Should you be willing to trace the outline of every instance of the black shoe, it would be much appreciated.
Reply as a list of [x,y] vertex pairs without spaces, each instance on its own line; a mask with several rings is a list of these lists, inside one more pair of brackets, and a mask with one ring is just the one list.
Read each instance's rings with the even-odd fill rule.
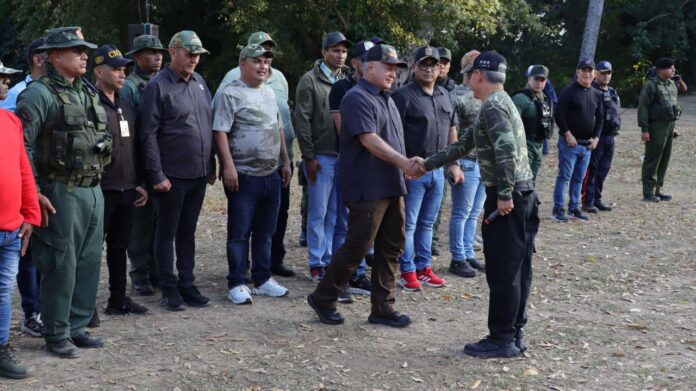
[[451,273],[458,276],[466,278],[472,278],[476,276],[476,270],[466,261],[458,261],[452,260],[448,270]]
[[13,379],[24,379],[28,377],[32,374],[32,369],[21,365],[12,355],[10,350],[9,343],[4,345],[0,346],[0,377],[3,377]]
[[581,209],[574,208],[576,209],[571,209],[568,211],[568,215],[570,219],[573,219],[585,221],[589,220],[589,218],[584,214],[579,210]]
[[432,247],[431,250],[431,255],[434,256],[439,256],[440,254],[440,253],[437,247]]
[[480,263],[478,260],[474,259],[467,259],[466,262],[473,268],[482,273],[485,273],[485,264]]
[[96,328],[100,326],[100,318],[99,318],[97,310],[95,309],[91,318],[89,322],[86,327],[89,328]]
[[101,348],[105,345],[102,339],[97,337],[93,337],[87,332],[83,332],[82,334],[75,336],[71,337],[72,342],[79,348]]
[[152,284],[148,279],[134,276],[135,275],[131,274],[131,278],[132,286],[134,292],[139,295],[146,296],[150,296],[154,294],[154,288]]
[[643,201],[648,202],[658,203],[661,199],[657,196],[653,195],[644,195],[643,200]]
[[523,333],[522,329],[518,329],[516,332],[515,339],[515,343],[514,341],[515,346],[519,349],[520,353],[526,352],[527,348],[527,347],[524,341]]
[[665,194],[657,192],[656,195],[660,200],[661,201],[671,201],[673,196]]
[[313,294],[309,294],[307,297],[307,301],[310,306],[314,311],[319,318],[320,322],[325,324],[332,325],[336,325],[344,323],[344,318],[335,309],[327,308],[322,307],[318,306],[314,300]]
[[278,275],[284,277],[293,277],[295,276],[295,272],[290,268],[282,264],[281,264],[271,268],[272,275],[273,274]]
[[354,302],[354,299],[349,287],[346,287],[339,295],[337,299],[338,302],[344,304],[350,304]]
[[596,208],[600,211],[604,211],[606,212],[611,211],[614,209],[610,206],[608,206],[602,203],[601,200],[596,200],[594,204]]
[[180,294],[176,289],[171,291],[163,291],[161,301],[160,299],[160,304],[170,311],[181,311],[185,309],[183,305],[183,300]]
[[350,288],[351,293],[358,295],[371,296],[371,284],[365,275],[360,275],[356,280],[350,280],[348,284]]
[[554,207],[552,211],[552,219],[558,222],[568,222],[569,220],[564,209]]
[[127,296],[120,300],[118,304],[112,305],[111,299],[105,309],[105,313],[109,315],[123,315],[131,313],[136,314],[143,314],[147,312],[148,308],[141,305],[132,301],[132,299]]
[[584,211],[588,213],[598,213],[599,211],[599,210],[595,205],[591,204],[583,204],[582,209]]
[[179,292],[184,302],[188,305],[194,307],[204,307],[208,305],[210,300],[206,297],[202,295],[196,286],[192,285],[188,287],[179,287]]
[[387,315],[381,315],[370,314],[368,318],[368,322],[374,324],[381,324],[397,328],[402,328],[406,327],[411,324],[411,320],[409,316],[395,311]]
[[464,352],[468,355],[480,358],[508,358],[517,356],[520,352],[519,348],[512,342],[501,344],[496,342],[488,336],[475,343],[470,343],[465,345]]
[[61,358],[65,358],[72,359],[80,357],[80,349],[69,339],[65,339],[55,342],[47,342],[46,347],[47,351]]

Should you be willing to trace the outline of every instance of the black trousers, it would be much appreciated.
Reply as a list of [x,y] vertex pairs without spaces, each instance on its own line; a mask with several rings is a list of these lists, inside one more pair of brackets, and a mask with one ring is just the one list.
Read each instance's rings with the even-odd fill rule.
[[[272,238],[271,255],[271,268],[282,265],[286,252],[284,244],[284,240],[287,228],[288,216],[288,212],[290,204],[290,186],[286,187],[281,186],[280,203],[275,233]],[[278,170],[278,174],[281,175],[282,168]],[[291,170],[295,169],[291,164]]]
[[[170,192],[155,193],[158,200],[159,214],[157,218],[154,247],[156,260],[161,287],[164,294],[174,291],[179,287],[188,287],[193,285],[195,279],[193,272],[195,264],[195,233],[206,190],[206,177],[189,179],[169,178],[171,186]],[[176,265],[178,276],[174,274],[174,246],[176,253]]]
[[[527,322],[526,307],[532,280],[532,254],[534,250],[534,240],[539,228],[538,199],[535,190],[513,191],[514,208],[510,214],[498,218],[489,224],[483,224],[482,229],[486,267],[486,277],[490,292],[488,324],[491,337],[498,342],[507,343],[513,341],[516,331],[523,328]],[[497,187],[486,187],[487,196],[484,206],[485,217],[497,209]]]
[[597,201],[601,201],[602,197],[603,187],[606,178],[610,170],[615,150],[615,136],[611,134],[601,134],[597,147],[592,151],[587,174],[584,182],[583,197],[583,203],[593,205]]
[[122,192],[118,191],[103,191],[104,201],[104,232],[106,244],[106,256],[109,275],[109,289],[110,293],[109,304],[116,306],[120,306],[122,299],[126,296],[127,276],[127,262],[126,251],[128,247],[133,226],[135,209],[134,203],[137,197],[137,192],[133,189]]

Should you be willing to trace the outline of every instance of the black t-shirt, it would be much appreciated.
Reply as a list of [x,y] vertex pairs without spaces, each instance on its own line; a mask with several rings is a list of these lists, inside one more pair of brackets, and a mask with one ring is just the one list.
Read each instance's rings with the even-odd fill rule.
[[345,78],[337,81],[332,85],[329,96],[329,111],[332,113],[339,113],[342,100],[348,91],[354,87],[357,83],[353,80],[353,72]]
[[361,79],[354,88],[350,89],[343,99],[340,108],[342,119],[342,136],[340,140],[340,154],[339,158],[340,176],[340,186],[344,202],[366,201],[403,196],[406,192],[404,175],[401,170],[372,154],[360,143],[359,136],[365,133],[375,133],[396,151],[405,155],[405,145],[403,135],[403,129],[399,113],[389,93],[381,91],[365,79]]

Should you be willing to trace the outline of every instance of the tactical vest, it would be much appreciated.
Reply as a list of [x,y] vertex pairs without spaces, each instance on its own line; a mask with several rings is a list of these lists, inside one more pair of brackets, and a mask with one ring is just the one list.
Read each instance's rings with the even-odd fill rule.
[[603,107],[605,115],[603,129],[603,133],[613,135],[618,135],[621,123],[621,120],[619,112],[620,104],[620,99],[613,88],[606,90],[598,89],[602,94]]
[[677,96],[678,92],[675,84],[670,79],[667,84],[661,82],[658,77],[654,77],[648,80],[651,82],[656,84],[657,98],[650,103],[649,112],[649,119],[652,121],[675,121],[680,118],[682,111],[677,102]]
[[525,129],[526,136],[528,140],[540,142],[551,137],[552,134],[554,121],[553,122],[552,108],[549,99],[539,99],[527,88],[515,92],[513,96],[522,93],[530,97],[535,105],[537,113],[537,117],[529,117],[521,116],[522,121]]
[[40,139],[36,154],[34,158],[40,173],[52,181],[57,181],[65,183],[69,186],[88,187],[97,186],[105,167],[111,161],[112,140],[107,130],[107,116],[99,101],[97,91],[84,82],[81,91],[85,94],[86,104],[82,104],[73,92],[68,91],[65,87],[55,82],[49,76],[44,76],[37,81],[48,87],[55,97],[55,101],[58,106],[59,119],[49,129],[45,129]]

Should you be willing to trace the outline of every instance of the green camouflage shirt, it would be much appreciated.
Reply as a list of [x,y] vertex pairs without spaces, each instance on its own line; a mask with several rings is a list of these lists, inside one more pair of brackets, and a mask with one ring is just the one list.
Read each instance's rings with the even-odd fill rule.
[[[473,92],[467,85],[463,84],[461,85],[457,85],[450,93],[450,98],[459,118],[458,137],[462,137],[468,129],[474,125],[480,110],[481,104],[480,100],[475,98]],[[475,159],[476,158],[474,150],[468,157]]]
[[529,165],[524,126],[517,110],[509,96],[505,91],[497,91],[490,95],[482,104],[477,123],[456,142],[450,145],[445,149],[426,159],[425,164],[428,171],[456,160],[468,154],[475,148],[481,171],[482,181],[486,187],[497,187],[498,200],[511,200],[515,183],[532,180],[532,173]]

